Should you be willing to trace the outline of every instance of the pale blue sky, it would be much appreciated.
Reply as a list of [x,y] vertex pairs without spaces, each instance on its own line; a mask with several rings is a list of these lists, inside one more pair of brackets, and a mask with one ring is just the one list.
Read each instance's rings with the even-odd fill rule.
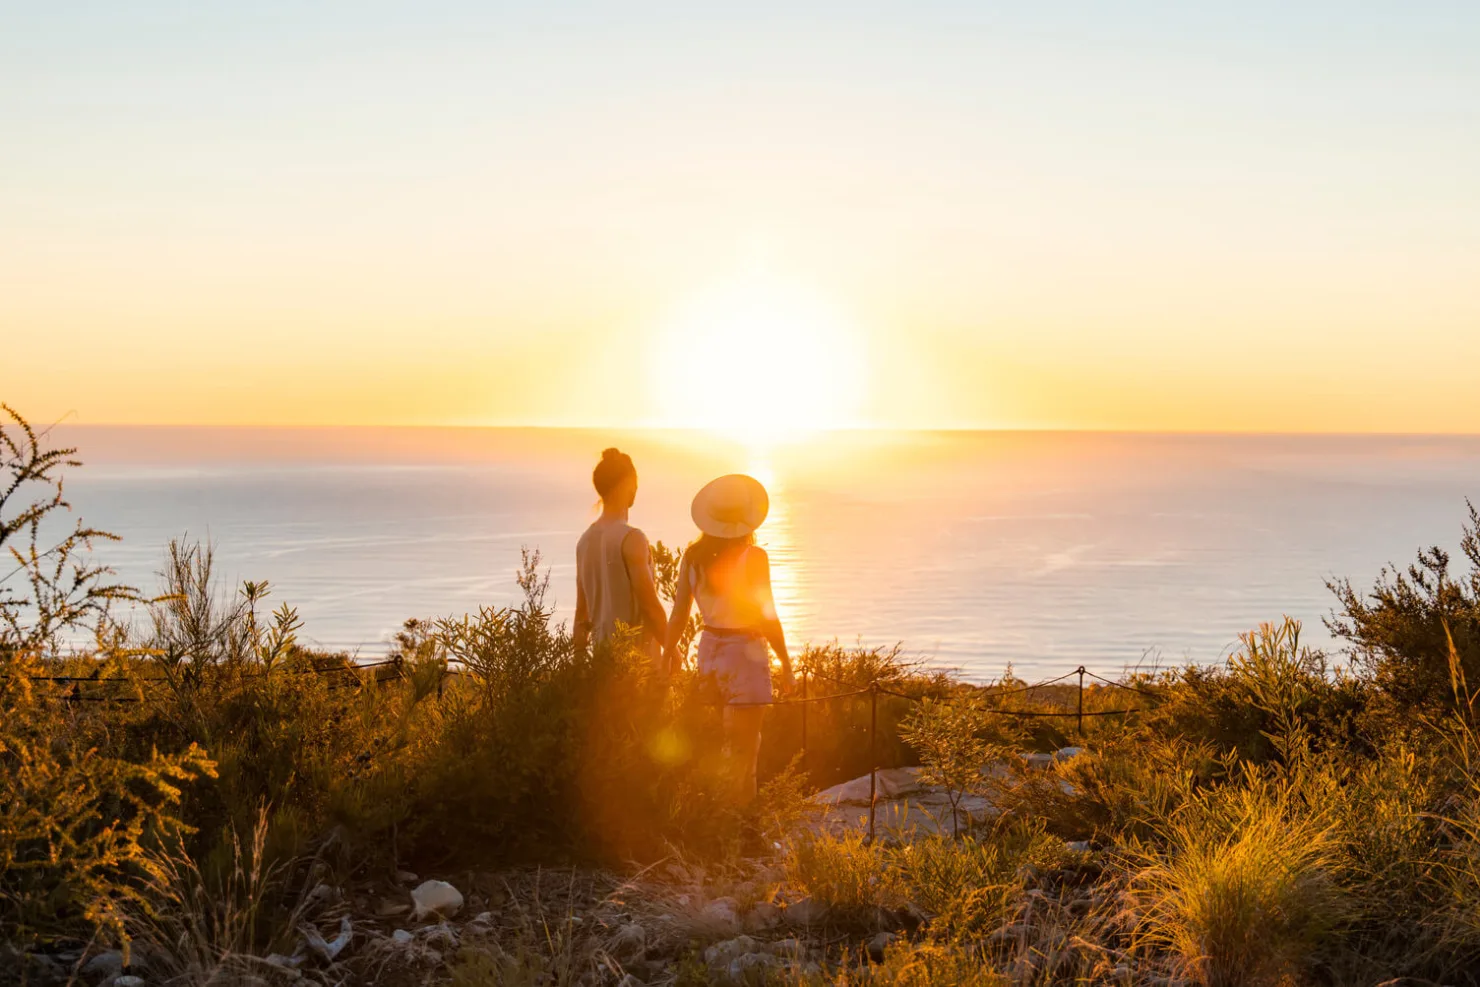
[[[4,3],[0,14],[0,334],[21,339],[21,361],[0,369],[0,391],[91,420],[190,420],[213,394],[211,420],[594,421],[608,414],[611,397],[587,365],[640,369],[664,312],[761,243],[770,262],[846,309],[874,366],[866,417],[884,424],[1480,429],[1480,409],[1464,390],[1480,344],[1480,3],[996,4],[626,5],[114,3]],[[210,375],[230,354],[233,381],[171,402],[168,374]],[[39,379],[15,366],[48,367],[65,337],[82,363]],[[366,384],[407,386],[402,407],[366,399]],[[1230,410],[1259,372],[1261,411]],[[271,414],[249,403],[266,389],[283,394]],[[326,387],[328,405],[289,396]]]

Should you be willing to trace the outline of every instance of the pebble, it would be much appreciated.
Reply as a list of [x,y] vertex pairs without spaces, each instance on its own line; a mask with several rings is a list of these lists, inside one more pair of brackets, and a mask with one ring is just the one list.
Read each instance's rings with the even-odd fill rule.
[[410,893],[415,907],[414,918],[420,921],[432,916],[447,917],[453,916],[462,908],[464,901],[463,895],[452,885],[446,882],[437,880],[429,880],[423,882]]
[[867,951],[870,959],[877,963],[883,963],[886,951],[898,938],[896,934],[888,931],[879,933],[872,937],[867,945]]

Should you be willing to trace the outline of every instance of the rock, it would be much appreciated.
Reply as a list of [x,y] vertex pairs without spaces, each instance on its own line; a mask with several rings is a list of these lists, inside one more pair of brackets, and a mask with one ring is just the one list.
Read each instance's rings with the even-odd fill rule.
[[[883,769],[876,771],[874,790],[878,801],[898,799],[925,789],[919,778],[919,767]],[[870,803],[870,775],[865,775],[822,791],[812,796],[812,800],[827,806],[834,806],[847,804],[867,807]]]
[[311,890],[304,900],[307,905],[320,905],[330,903],[339,897],[339,891],[326,883],[319,883]]
[[771,943],[769,949],[775,955],[787,958],[799,958],[806,954],[806,947],[801,941],[795,938],[788,938]]
[[1054,763],[1061,763],[1072,759],[1081,755],[1085,752],[1083,748],[1078,746],[1071,746],[1057,749],[1052,756]]
[[472,924],[486,925],[490,926],[494,924],[495,919],[492,911],[483,911],[478,914],[471,920]]
[[442,951],[455,951],[459,944],[459,937],[456,931],[447,923],[443,922],[436,925],[426,927],[418,931],[417,935],[427,946]]
[[1048,768],[1055,762],[1055,756],[1051,754],[1039,752],[1031,752],[1022,755],[1028,767],[1038,770],[1043,770]]
[[301,966],[304,961],[304,957],[300,956],[293,956],[291,957],[276,953],[272,953],[265,957],[264,961],[273,966],[286,970],[291,970],[295,971]]
[[870,939],[867,945],[867,951],[871,960],[877,963],[883,963],[887,948],[897,940],[898,936],[894,933],[885,931],[878,933]]
[[776,905],[770,902],[758,902],[744,917],[744,927],[747,932],[762,932],[772,930],[781,923],[781,911]]
[[1086,853],[1091,850],[1089,841],[1067,841],[1065,846],[1068,851],[1075,853]]
[[403,884],[413,884],[417,883],[419,879],[416,873],[404,870],[396,870],[395,875],[396,881]]
[[96,979],[111,979],[122,974],[124,966],[124,960],[122,952],[118,950],[107,950],[97,954],[89,959],[83,966],[81,972],[85,977]]
[[411,943],[415,937],[411,932],[403,929],[396,929],[392,934],[391,939],[395,942],[403,945]]
[[746,935],[742,935],[712,945],[705,950],[704,959],[707,966],[712,970],[722,970],[728,968],[729,964],[740,956],[756,952],[759,946],[756,940]]
[[821,924],[826,920],[829,910],[825,903],[821,902],[814,898],[806,897],[789,905],[784,912],[785,920],[790,924],[803,927]]
[[716,935],[733,935],[741,929],[741,923],[734,898],[722,897],[710,901],[699,913],[699,921]]
[[113,979],[112,983],[113,987],[146,987],[146,983],[143,978],[135,975],[122,975]]
[[755,952],[741,955],[730,962],[725,972],[730,980],[737,984],[768,983],[772,972],[780,969],[784,964],[775,956],[768,952]]
[[428,880],[416,887],[411,893],[414,905],[414,917],[418,922],[433,916],[450,917],[454,915],[462,908],[464,901],[462,894],[452,885],[446,882],[437,880]]
[[376,913],[377,917],[392,917],[404,914],[410,910],[410,906],[406,904],[387,900],[381,900],[377,908]]
[[353,937],[353,930],[350,916],[342,916],[340,922],[339,932],[332,941],[326,941],[318,931],[310,926],[304,926],[303,931],[305,944],[311,952],[327,963],[332,964],[349,945]]
[[635,923],[628,923],[620,926],[616,931],[612,948],[615,953],[619,958],[630,959],[642,957],[646,950],[646,931],[643,926]]

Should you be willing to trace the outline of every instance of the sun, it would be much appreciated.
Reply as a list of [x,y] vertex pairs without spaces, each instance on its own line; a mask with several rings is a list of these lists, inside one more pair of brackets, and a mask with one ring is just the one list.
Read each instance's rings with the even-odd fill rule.
[[863,387],[863,356],[860,334],[820,296],[774,275],[753,273],[724,283],[698,294],[676,310],[658,335],[658,351],[653,364],[664,424],[674,427],[706,429],[749,441],[771,441],[819,430],[857,426]]

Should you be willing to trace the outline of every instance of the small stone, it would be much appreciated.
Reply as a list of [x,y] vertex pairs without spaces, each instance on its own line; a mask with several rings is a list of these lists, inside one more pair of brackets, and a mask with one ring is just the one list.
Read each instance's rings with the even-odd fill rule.
[[786,909],[784,915],[787,922],[792,925],[805,926],[818,925],[825,921],[829,910],[825,904],[811,897],[806,897],[789,905]]
[[634,923],[628,923],[618,927],[613,943],[613,951],[621,958],[634,958],[641,957],[646,951],[646,931],[641,925]]
[[758,902],[744,917],[744,925],[747,932],[764,932],[775,928],[781,921],[781,910],[771,902]]
[[1066,841],[1065,847],[1069,851],[1075,853],[1086,853],[1090,851],[1090,845],[1089,841]]
[[400,903],[382,899],[375,914],[379,917],[392,917],[404,914],[409,911],[411,906],[404,903]]
[[417,883],[419,879],[416,873],[404,870],[399,870],[395,872],[395,878],[397,882],[405,884],[413,884]]
[[705,950],[704,957],[706,965],[713,971],[726,970],[732,962],[741,956],[755,952],[758,947],[756,940],[747,935],[742,935],[713,945]]
[[1054,763],[1054,755],[1040,752],[1033,752],[1022,755],[1024,760],[1030,768],[1041,770],[1046,769]]
[[721,897],[710,902],[700,911],[699,920],[716,934],[731,935],[740,930],[741,924],[734,898]]
[[471,920],[473,924],[486,925],[490,925],[494,924],[494,914],[490,911],[483,911],[478,914]]
[[110,979],[122,974],[124,962],[122,952],[118,950],[106,950],[90,958],[83,966],[81,971],[84,976],[97,979]]
[[1054,762],[1061,763],[1082,755],[1084,752],[1084,748],[1077,746],[1059,748],[1053,755]]
[[731,961],[725,971],[731,981],[738,984],[761,983],[768,982],[770,973],[780,968],[783,964],[777,957],[769,953],[755,952],[741,955]]
[[464,902],[462,894],[452,885],[446,882],[437,880],[429,880],[422,883],[411,892],[415,909],[414,916],[416,920],[421,921],[431,916],[448,917],[455,915],[462,907]]
[[422,939],[426,945],[440,950],[455,951],[459,944],[459,935],[446,922],[424,928],[418,931],[418,937]]
[[272,953],[265,957],[265,962],[271,965],[287,970],[295,970],[302,965],[304,958],[300,956],[289,957],[278,953]]
[[121,975],[112,980],[113,987],[145,987],[146,982],[143,978],[133,975]]
[[877,963],[883,963],[886,951],[898,938],[896,934],[888,931],[878,933],[870,939],[867,945],[867,949],[870,959]]
[[401,944],[407,944],[413,941],[415,937],[412,932],[402,929],[395,929],[391,937],[394,942]]
[[320,883],[315,886],[306,897],[306,903],[311,905],[328,903],[338,899],[339,891],[326,883]]

